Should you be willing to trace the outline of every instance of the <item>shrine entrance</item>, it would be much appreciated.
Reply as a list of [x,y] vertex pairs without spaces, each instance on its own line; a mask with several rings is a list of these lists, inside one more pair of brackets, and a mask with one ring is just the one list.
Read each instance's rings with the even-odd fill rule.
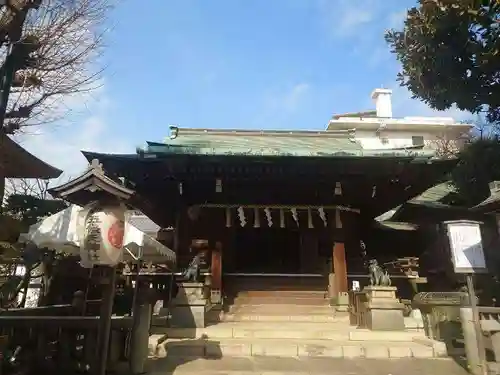
[[300,232],[297,230],[281,228],[241,228],[235,227],[229,249],[233,254],[233,263],[228,265],[227,272],[238,273],[267,274],[297,274],[301,272],[300,245]]
[[[256,228],[251,225],[244,227],[234,226],[229,229],[230,234],[227,238],[223,261],[224,291],[226,296],[247,295],[247,293],[256,293],[260,296],[273,297],[277,291],[314,292],[312,291],[326,292],[328,287],[327,271],[325,267],[326,261],[320,254],[317,233],[303,229],[296,225],[288,227],[262,227]],[[289,302],[293,301],[294,296]]]

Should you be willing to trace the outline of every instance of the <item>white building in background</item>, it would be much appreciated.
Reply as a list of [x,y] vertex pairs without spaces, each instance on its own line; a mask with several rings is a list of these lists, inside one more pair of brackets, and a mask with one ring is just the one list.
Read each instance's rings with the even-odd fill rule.
[[334,115],[328,124],[327,130],[343,130],[356,129],[355,137],[365,149],[403,148],[414,146],[422,146],[446,153],[455,152],[463,146],[468,134],[472,128],[471,124],[458,123],[453,118],[445,117],[412,117],[394,118],[392,111],[392,90],[386,89],[375,89],[372,94],[376,110],[372,111]]

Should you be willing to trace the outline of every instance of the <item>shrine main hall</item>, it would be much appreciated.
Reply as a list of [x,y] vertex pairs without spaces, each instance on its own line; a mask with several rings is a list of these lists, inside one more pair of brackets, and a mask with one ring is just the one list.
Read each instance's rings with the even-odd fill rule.
[[348,291],[351,277],[366,275],[362,255],[365,250],[370,257],[389,261],[395,257],[409,255],[418,245],[418,241],[409,249],[394,242],[382,240],[384,234],[375,218],[420,194],[438,183],[455,165],[457,161],[437,157],[435,151],[420,145],[401,148],[365,149],[356,137],[356,130],[296,131],[275,131],[170,128],[169,137],[163,142],[152,142],[130,154],[114,154],[83,152],[88,161],[98,160],[108,178],[134,192],[128,203],[133,210],[139,210],[162,228],[156,238],[177,252],[178,270],[185,268],[198,248],[208,249],[207,272],[211,277],[212,294],[227,295],[246,289],[264,290],[294,288],[329,292],[331,298]]

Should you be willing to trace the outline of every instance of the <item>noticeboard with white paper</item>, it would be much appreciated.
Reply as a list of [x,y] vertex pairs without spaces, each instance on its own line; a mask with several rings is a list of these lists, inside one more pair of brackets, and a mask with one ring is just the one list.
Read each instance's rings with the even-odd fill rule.
[[468,221],[454,221],[452,222],[446,222],[448,236],[452,259],[456,273],[483,273],[487,272],[486,262],[483,249],[480,223]]

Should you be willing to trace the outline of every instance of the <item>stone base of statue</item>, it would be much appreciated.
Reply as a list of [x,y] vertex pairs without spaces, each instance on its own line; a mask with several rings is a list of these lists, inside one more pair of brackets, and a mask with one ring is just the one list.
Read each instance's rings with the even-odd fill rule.
[[335,274],[333,273],[329,273],[328,276],[328,297],[331,299],[333,299],[337,297],[336,295],[335,288]]
[[209,299],[209,293],[208,289],[203,283],[187,282],[179,283],[179,291],[176,297],[170,302],[170,313],[171,317],[170,323],[171,327],[182,328],[205,328],[205,315]]
[[336,303],[336,307],[335,305],[336,311],[342,312],[346,312],[349,311],[349,297],[348,293],[343,292],[339,292],[337,296]]
[[367,302],[365,302],[365,317],[366,327],[371,330],[390,331],[404,330],[405,328],[403,311],[405,306],[396,297],[397,288],[390,286],[369,286],[362,289],[366,294]]

